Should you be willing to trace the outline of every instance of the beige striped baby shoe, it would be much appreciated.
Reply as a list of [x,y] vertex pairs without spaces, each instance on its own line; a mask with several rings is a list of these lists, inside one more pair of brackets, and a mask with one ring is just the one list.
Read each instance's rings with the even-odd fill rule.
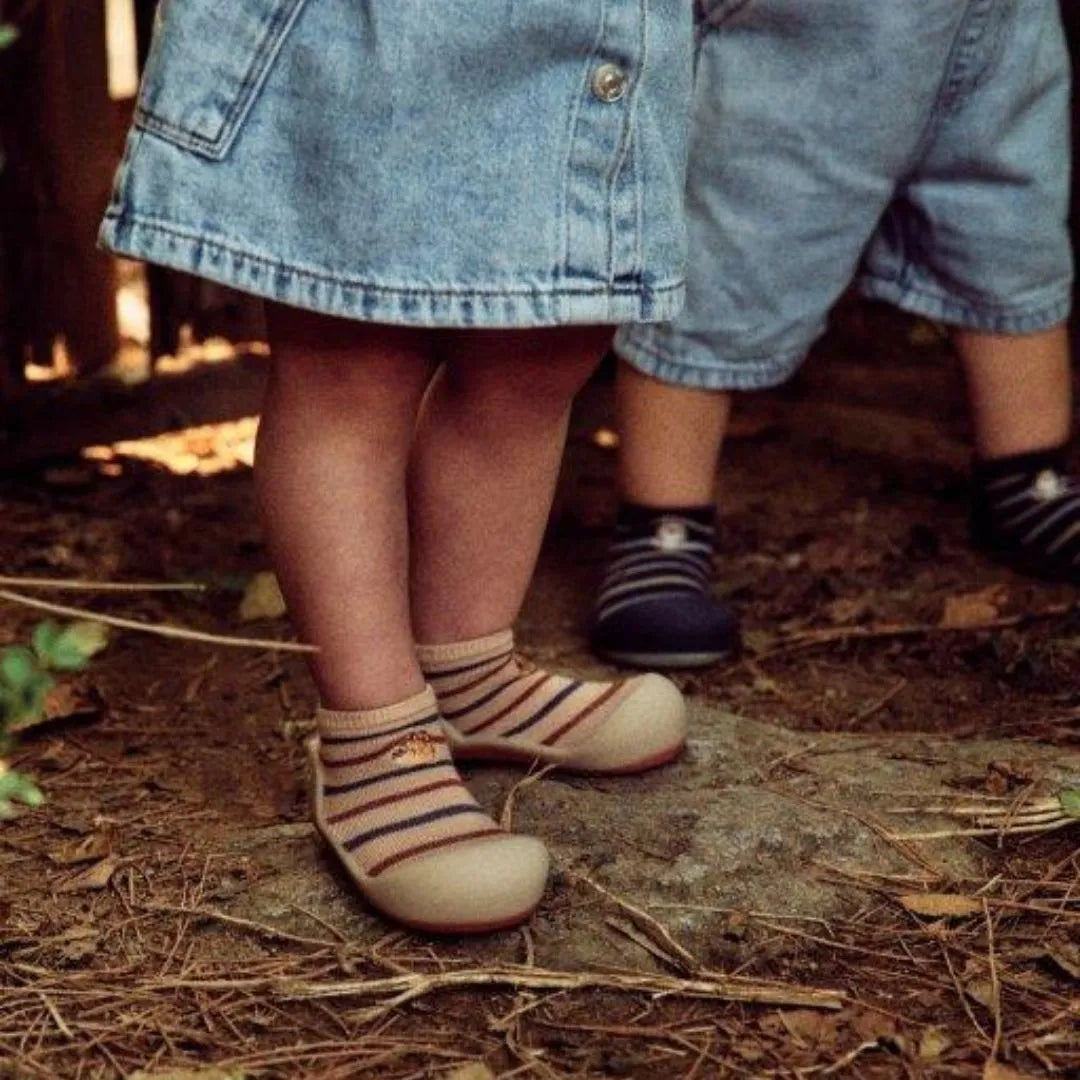
[[547,672],[529,663],[515,651],[512,631],[507,630],[482,638],[449,644],[416,646],[422,670],[435,692],[455,757],[557,765],[575,771],[611,774],[637,773],[665,764],[679,755],[685,744],[687,729],[685,704],[679,689],[664,677],[651,673],[613,682],[585,681]]
[[450,756],[447,736],[431,687],[397,705],[361,712],[317,711],[317,733],[306,744],[314,775],[314,814],[317,826],[365,897],[379,910],[404,925],[431,933],[482,933],[517,924],[529,918],[542,896],[548,870],[548,851],[538,839],[507,833],[481,808],[463,783]]

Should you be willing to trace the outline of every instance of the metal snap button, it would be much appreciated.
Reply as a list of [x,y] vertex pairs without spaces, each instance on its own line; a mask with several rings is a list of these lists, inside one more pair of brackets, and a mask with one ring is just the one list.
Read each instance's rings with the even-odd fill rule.
[[629,81],[626,72],[618,65],[614,63],[604,63],[597,67],[593,74],[592,83],[592,90],[595,97],[604,103],[615,103],[625,95]]

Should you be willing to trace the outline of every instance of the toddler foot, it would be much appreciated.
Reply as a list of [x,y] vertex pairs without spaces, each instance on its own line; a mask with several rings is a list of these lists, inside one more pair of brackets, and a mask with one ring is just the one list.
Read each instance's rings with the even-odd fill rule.
[[596,653],[622,664],[654,668],[698,667],[713,664],[738,652],[739,634],[735,617],[712,593],[714,537],[713,506],[663,510],[622,504],[605,574],[595,602],[589,638]]
[[317,711],[317,731],[307,746],[314,773],[314,805],[316,824],[366,898],[386,915],[410,927],[433,933],[482,932],[514,925],[527,919],[539,902],[547,877],[548,859],[545,847],[535,838],[508,834],[481,809],[464,785],[451,759],[433,692],[428,688],[400,704],[363,712]]
[[644,675],[618,682],[587,682],[549,673],[525,661],[515,652],[512,632],[508,630],[487,637],[453,644],[417,647],[421,667],[435,691],[448,728],[454,754],[459,757],[553,764],[577,771],[612,774],[641,772],[668,762],[680,754],[686,739],[685,704],[677,687],[659,675]]
[[1080,583],[1080,485],[1063,471],[1064,447],[1050,450],[985,461],[976,461],[973,470],[973,506],[971,518],[972,541],[993,556],[1021,571],[1041,577],[1062,578]]

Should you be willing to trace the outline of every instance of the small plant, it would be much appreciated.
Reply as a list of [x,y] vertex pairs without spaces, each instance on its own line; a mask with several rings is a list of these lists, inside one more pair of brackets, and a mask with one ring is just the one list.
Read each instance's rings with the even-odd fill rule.
[[33,632],[30,646],[15,644],[0,650],[0,819],[11,817],[16,801],[32,807],[40,806],[45,798],[32,780],[8,767],[3,757],[13,746],[16,733],[45,719],[46,695],[56,683],[55,673],[68,673],[83,670],[92,656],[105,647],[108,639],[107,626],[91,621],[77,621],[62,627],[50,619],[37,624]]

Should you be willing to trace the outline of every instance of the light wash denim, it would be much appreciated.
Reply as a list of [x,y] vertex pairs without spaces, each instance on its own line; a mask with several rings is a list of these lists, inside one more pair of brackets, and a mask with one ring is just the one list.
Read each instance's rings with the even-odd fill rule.
[[687,0],[164,0],[131,130],[100,236],[111,250],[193,273],[278,301],[356,319],[413,325],[505,327],[668,319],[682,306],[686,248],[683,199],[693,56],[693,12]]
[[1069,314],[1072,260],[1066,224],[1069,169],[1069,64],[1056,0],[707,0],[699,5],[700,26],[688,188],[690,247],[686,309],[671,325],[631,327],[619,335],[616,348],[635,367],[669,382],[709,389],[750,389],[775,385],[793,373],[822,329],[830,307],[854,276],[864,294],[945,323],[987,332],[1032,332],[1057,325]]

